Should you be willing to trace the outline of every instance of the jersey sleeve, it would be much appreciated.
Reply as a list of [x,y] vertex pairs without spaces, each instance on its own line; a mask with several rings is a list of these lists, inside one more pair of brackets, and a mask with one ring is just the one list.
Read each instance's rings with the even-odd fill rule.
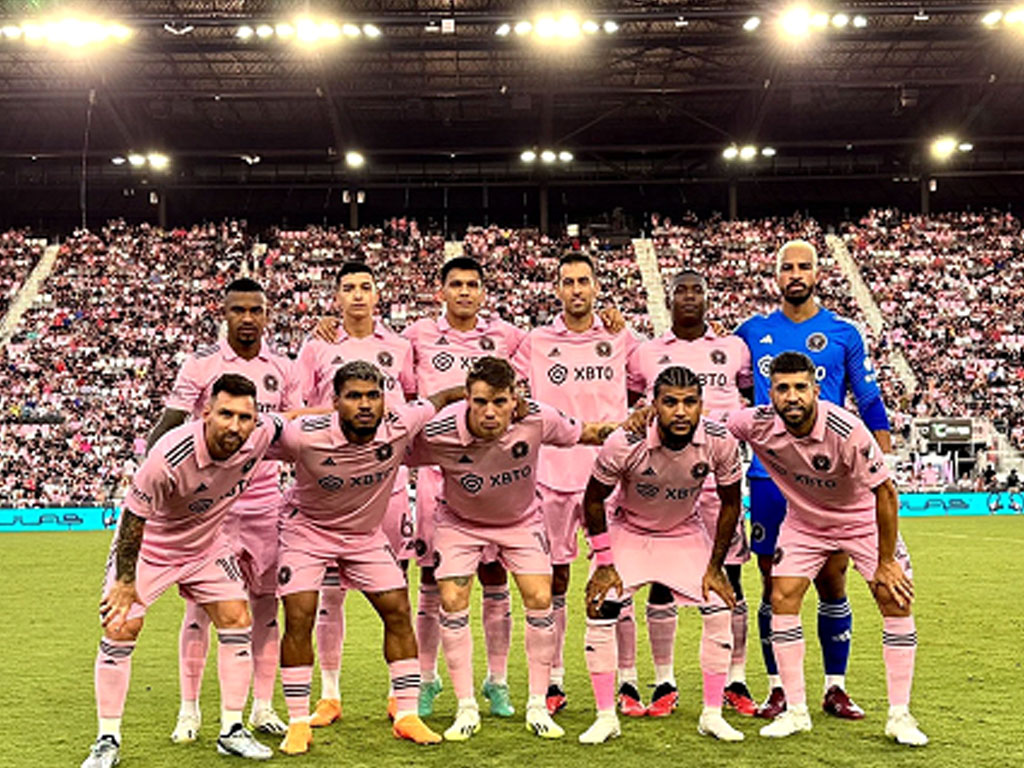
[[433,447],[421,431],[407,446],[405,455],[403,458],[403,463],[411,467],[432,465],[437,464],[434,454]]
[[507,323],[506,335],[508,348],[510,357],[514,355],[527,337],[527,332],[516,326],[510,323]]
[[522,337],[510,361],[519,379],[529,382],[530,378],[532,339],[531,334],[527,334]]
[[406,352],[403,356],[402,366],[397,377],[403,392],[406,396],[417,394],[417,383],[414,368],[414,352],[411,344],[409,344]]
[[309,406],[317,405],[316,389],[318,384],[316,367],[316,341],[311,337],[305,340],[300,350],[296,364],[296,374],[299,384],[299,391],[302,401]]
[[733,412],[729,415],[726,424],[728,430],[736,439],[749,442],[752,431],[754,414],[757,412],[758,408],[744,408]]
[[153,451],[147,457],[134,475],[129,490],[124,499],[124,507],[140,518],[147,519],[151,517],[158,511],[170,494],[173,484],[173,477],[162,452]]
[[742,391],[754,387],[754,379],[752,365],[752,357],[749,346],[741,337],[737,336],[740,342],[737,346],[739,350],[740,358],[740,364],[736,376],[736,387]]
[[742,464],[738,440],[731,435],[727,434],[722,437],[714,439],[714,472],[717,485],[722,486],[729,485],[740,482],[742,478]]
[[543,444],[565,447],[573,446],[578,443],[582,432],[582,423],[575,419],[566,415],[554,408],[545,404],[536,404],[539,408],[539,414],[542,421],[542,440]]
[[199,361],[194,355],[189,355],[179,370],[170,394],[166,398],[164,403],[166,408],[185,412],[191,415],[201,403],[205,383],[201,376]]
[[846,377],[857,403],[859,412],[867,427],[873,431],[882,430],[889,430],[890,426],[877,382],[877,374],[871,361],[867,354],[866,343],[860,330],[850,322],[844,345],[844,361]]
[[845,457],[849,468],[850,476],[873,490],[884,483],[889,477],[888,469],[884,460],[884,455],[873,436],[864,425],[857,423],[844,448]]
[[642,359],[642,355],[643,345],[637,342],[629,351],[627,359],[626,368],[627,389],[632,392],[645,393],[647,389],[647,382],[643,372]]
[[393,410],[407,428],[411,436],[418,435],[430,420],[436,415],[437,411],[433,404],[428,399],[417,399],[397,407]]
[[611,434],[600,448],[591,472],[592,477],[602,484],[613,487],[617,485],[625,472],[625,461],[629,451],[626,432],[620,428]]
[[299,378],[298,367],[295,361],[288,359],[283,363],[282,368],[283,387],[280,406],[282,411],[288,411],[301,408],[303,404],[301,387],[301,383]]
[[419,328],[422,320],[418,320],[407,326],[400,332],[400,336],[410,343],[412,350],[410,356],[414,372],[420,364],[418,353]]
[[301,443],[302,427],[303,419],[311,417],[303,417],[289,421],[285,420],[275,414],[269,414],[264,416],[272,415],[281,422],[280,429],[271,441],[265,456],[266,460],[278,460],[292,462],[297,460]]

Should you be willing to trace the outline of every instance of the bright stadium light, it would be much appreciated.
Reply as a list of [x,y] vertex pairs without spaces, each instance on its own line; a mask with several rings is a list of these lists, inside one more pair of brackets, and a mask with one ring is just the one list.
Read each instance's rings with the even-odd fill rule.
[[361,35],[361,31],[359,27],[355,24],[347,23],[342,26],[342,31],[345,36],[351,38],[359,37]]
[[120,166],[125,164],[126,158],[122,156],[116,156],[111,159],[111,163],[116,166]]
[[525,163],[532,163],[536,161],[537,155],[535,151],[531,150],[524,150],[520,155],[521,161]]
[[613,34],[619,31],[620,27],[618,23],[613,20],[606,20],[603,25],[604,32],[607,34]]
[[560,162],[564,163],[568,163],[573,161],[574,157],[573,153],[569,151],[563,150],[558,153],[558,158]]
[[133,153],[128,155],[128,161],[131,166],[136,167],[140,167],[146,164],[146,158],[142,155],[137,153]]
[[832,17],[831,22],[833,26],[840,29],[845,28],[849,24],[850,20],[849,16],[844,13],[837,13]]
[[992,10],[984,15],[981,19],[981,23],[986,26],[992,27],[998,24],[1003,19],[1003,12],[1000,10]]
[[861,15],[858,15],[853,17],[852,23],[855,28],[862,29],[868,26],[868,22],[867,18]]
[[730,161],[734,160],[738,157],[739,153],[738,149],[735,145],[731,145],[723,150],[722,155],[725,160]]
[[22,35],[22,31],[21,27],[14,25],[5,25],[2,29],[3,36],[8,39],[19,39]]
[[786,38],[793,40],[800,40],[805,38],[810,34],[812,14],[806,6],[793,6],[783,11],[779,18],[778,22],[780,33]]
[[827,27],[829,23],[829,14],[822,12],[815,12],[811,18],[811,25],[818,29],[823,29]]
[[555,152],[551,150],[543,150],[540,155],[541,161],[546,164],[550,164],[554,162],[558,158]]
[[277,36],[283,39],[290,39],[295,33],[295,28],[291,23],[285,22],[281,22],[276,25],[275,30]]
[[133,31],[122,23],[71,17],[44,18],[22,22],[21,26],[7,25],[3,28],[4,36],[10,39],[23,38],[29,44],[47,44],[55,47],[77,50],[89,47],[96,47],[111,43],[122,43],[131,38]]
[[930,150],[933,157],[939,160],[947,160],[956,150],[959,142],[955,137],[949,136],[942,136],[937,138],[931,143]]
[[757,148],[752,145],[744,145],[739,152],[739,158],[743,161],[748,162],[754,159],[757,155]]
[[251,26],[243,25],[237,29],[236,33],[236,37],[242,40],[249,40],[254,36],[255,32]]
[[380,28],[373,24],[364,24],[362,28],[363,33],[367,38],[374,39],[378,38],[382,35]]
[[301,17],[295,20],[295,28],[297,41],[304,44],[315,44],[319,39],[319,31],[317,23],[313,19],[306,17]]
[[495,30],[495,34],[500,37],[507,37],[511,32],[511,25],[507,23],[503,23]]
[[1003,18],[1004,25],[1013,26],[1020,24],[1024,24],[1024,6],[1020,6],[1006,12]]
[[748,32],[752,32],[759,28],[761,21],[760,17],[756,16],[752,16],[745,20],[742,26],[743,29]]
[[772,157],[776,156],[777,152],[774,147],[767,146],[761,149],[761,155],[765,157]]
[[959,143],[957,147],[960,152],[970,152],[974,150],[974,145],[970,142],[965,141]]
[[588,34],[595,34],[600,31],[600,25],[595,21],[591,19],[588,19],[583,22],[582,27],[583,31]]
[[255,31],[257,36],[261,39],[267,39],[274,35],[274,31],[273,27],[267,24],[262,24],[257,27]]
[[147,154],[147,159],[149,166],[155,170],[161,171],[167,169],[169,162],[169,158],[167,155],[160,153],[155,152]]
[[351,168],[360,168],[364,166],[365,162],[364,156],[359,151],[348,151],[345,155],[346,164]]
[[515,24],[514,29],[516,35],[521,36],[528,34],[532,31],[533,27],[532,23],[523,19]]

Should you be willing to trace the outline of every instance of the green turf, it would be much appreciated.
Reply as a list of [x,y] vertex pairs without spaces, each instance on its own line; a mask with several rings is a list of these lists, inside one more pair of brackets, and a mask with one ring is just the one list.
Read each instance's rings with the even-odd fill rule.
[[[508,721],[485,717],[483,731],[468,743],[421,748],[392,739],[384,714],[387,680],[378,621],[361,595],[350,597],[342,682],[345,717],[341,723],[316,733],[315,749],[305,758],[274,758],[311,766],[370,766],[414,764],[447,768],[528,765],[582,766],[597,761],[637,766],[674,764],[748,766],[1009,766],[1024,763],[1024,733],[1013,701],[1021,692],[1021,641],[1024,636],[1024,591],[1020,584],[1024,518],[907,519],[902,527],[915,564],[919,649],[913,709],[932,741],[923,751],[897,747],[884,740],[885,693],[880,644],[881,621],[859,579],[851,584],[856,628],[848,687],[869,715],[860,723],[839,722],[814,713],[814,731],[780,742],[763,740],[755,732],[762,722],[728,716],[749,738],[742,744],[719,744],[695,733],[700,698],[697,656],[699,621],[694,611],[681,611],[676,663],[682,703],[674,716],[661,720],[623,720],[624,737],[606,746],[583,748],[575,737],[590,724],[592,700],[584,666],[579,605],[585,565],[576,564],[567,652],[569,708],[557,718],[569,734],[560,742],[543,742],[524,731],[519,715]],[[0,668],[0,710],[3,714],[0,766],[78,766],[95,734],[91,668],[98,639],[97,603],[108,533],[0,535],[0,596],[7,611]],[[169,592],[152,608],[136,654],[124,726],[123,765],[186,767],[239,761],[214,755],[217,703],[215,654],[211,655],[203,691],[204,728],[199,743],[173,746],[168,739],[177,710],[176,640],[182,602]],[[516,705],[522,709],[526,688],[521,612],[517,610],[510,679]],[[808,637],[808,688],[816,694],[822,677],[811,603],[803,616]],[[440,731],[450,723],[454,702],[447,679],[431,725]],[[754,628],[748,674],[756,697],[765,692]],[[644,628],[640,628],[640,677],[649,682],[651,669]],[[484,674],[483,648],[478,613],[474,616],[477,680]],[[752,564],[746,571],[746,583],[752,590],[756,579]]]

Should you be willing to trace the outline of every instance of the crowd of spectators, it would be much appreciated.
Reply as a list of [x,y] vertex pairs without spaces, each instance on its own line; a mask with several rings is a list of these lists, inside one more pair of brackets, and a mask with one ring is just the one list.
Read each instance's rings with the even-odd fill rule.
[[5,315],[11,303],[26,279],[43,254],[43,241],[32,238],[27,230],[10,230],[0,233],[0,318]]

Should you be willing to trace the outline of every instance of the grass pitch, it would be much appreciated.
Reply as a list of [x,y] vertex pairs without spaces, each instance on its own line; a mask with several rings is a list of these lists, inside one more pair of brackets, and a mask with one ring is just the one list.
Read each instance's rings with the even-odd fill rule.
[[[912,708],[932,742],[920,751],[895,746],[882,737],[887,704],[880,643],[881,620],[859,575],[850,576],[855,628],[848,688],[869,715],[860,723],[838,722],[812,710],[815,730],[780,742],[761,739],[756,731],[764,722],[726,715],[748,738],[741,744],[723,744],[697,735],[695,725],[700,706],[700,675],[697,663],[699,619],[694,609],[681,611],[676,660],[681,705],[673,716],[659,720],[623,718],[623,738],[601,747],[582,747],[575,739],[592,721],[592,700],[582,652],[581,597],[587,566],[581,559],[574,568],[566,656],[569,708],[557,718],[568,734],[561,742],[544,742],[525,732],[520,714],[507,721],[485,716],[481,733],[467,743],[422,748],[392,739],[384,711],[388,674],[381,655],[381,628],[367,601],[354,594],[347,601],[348,626],[342,676],[343,721],[317,732],[313,752],[292,762],[310,766],[418,765],[445,768],[528,765],[572,768],[593,765],[788,766],[928,766],[1017,766],[1024,763],[1024,731],[1013,703],[1023,684],[1021,642],[1024,637],[1024,570],[1019,557],[1024,544],[1024,518],[905,519],[902,529],[913,559],[918,596],[916,607],[919,647]],[[7,610],[0,664],[0,710],[3,714],[0,766],[78,766],[96,734],[91,672],[99,635],[97,605],[109,533],[27,534],[0,535],[0,595]],[[204,726],[199,742],[178,747],[169,741],[178,706],[176,642],[183,603],[170,591],[153,606],[134,657],[133,677],[124,722],[123,766],[189,767],[242,762],[217,756],[214,747],[218,717],[215,649],[211,652],[202,695]],[[527,694],[521,607],[516,607],[510,679],[514,702],[521,711]],[[813,704],[821,682],[821,662],[815,634],[814,601],[805,606],[808,690]],[[756,697],[766,693],[755,626],[751,626],[748,677]],[[446,687],[429,722],[438,732],[448,726],[455,707],[450,684],[442,670]],[[481,681],[485,668],[477,584],[474,600],[475,677]],[[651,667],[644,623],[640,618],[639,659],[642,684],[651,681]],[[744,572],[749,597],[756,595],[756,567],[751,563]],[[277,708],[286,714],[278,685]]]

